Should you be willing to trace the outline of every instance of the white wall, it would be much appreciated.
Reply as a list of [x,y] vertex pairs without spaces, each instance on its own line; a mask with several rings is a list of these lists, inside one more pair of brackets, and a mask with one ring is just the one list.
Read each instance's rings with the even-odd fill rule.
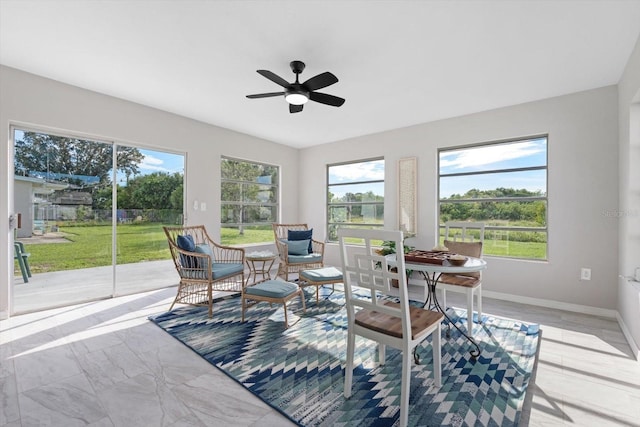
[[[629,60],[627,66],[618,86],[619,96],[619,131],[620,179],[619,183],[620,199],[619,232],[620,236],[619,247],[620,254],[619,261],[619,272],[621,276],[632,276],[635,268],[640,266],[640,38]],[[640,284],[635,284],[623,278],[619,278],[618,285],[618,310],[620,314],[620,322],[626,330],[628,340],[634,340],[636,357],[640,360]]]
[[[613,86],[391,131],[301,150],[291,148],[28,74],[11,68],[0,67],[0,132],[8,142],[10,122],[29,123],[152,148],[183,151],[187,153],[186,206],[190,208],[195,200],[207,202],[208,212],[188,210],[188,223],[204,223],[217,238],[219,218],[219,157],[225,155],[282,165],[282,222],[306,222],[316,230],[315,237],[324,237],[326,209],[326,164],[379,156],[387,160],[385,197],[386,227],[396,228],[396,163],[399,158],[417,156],[419,171],[419,236],[411,244],[427,248],[434,244],[436,220],[437,148],[543,134],[549,134],[549,261],[538,262],[491,258],[483,282],[486,291],[583,307],[609,314],[618,307],[618,217],[608,214],[618,211],[618,90]],[[0,225],[4,230],[0,249],[0,274],[0,315],[8,309],[8,281],[13,280],[7,215],[12,211],[13,196],[11,192],[12,170],[1,173]],[[12,164],[11,148],[7,142],[0,152],[0,164]],[[335,245],[327,245],[327,258],[330,264],[340,264]],[[580,267],[592,267],[592,281],[579,280]]]
[[[437,148],[448,147],[548,133],[548,177],[549,223],[548,262],[541,262],[488,258],[489,265],[483,276],[483,288],[487,294],[494,292],[527,298],[580,306],[588,312],[612,316],[617,305],[618,219],[607,214],[618,209],[618,143],[617,90],[615,86],[603,88],[401,129],[352,139],[302,150],[300,157],[300,184],[299,209],[301,220],[311,223],[319,230],[325,230],[326,212],[326,164],[379,156],[385,157],[385,227],[397,229],[396,167],[398,159],[411,156],[418,157],[419,204],[418,238],[409,242],[419,248],[430,248],[435,244],[436,228]],[[329,263],[340,265],[336,245],[327,245],[326,252]],[[591,267],[592,281],[579,281],[580,267]]]
[[[0,65],[0,133],[2,140],[0,151],[0,165],[4,165],[0,174],[1,197],[0,202],[0,239],[0,318],[7,316],[9,300],[9,284],[13,279],[12,235],[9,229],[8,215],[14,210],[12,188],[13,170],[4,166],[13,164],[9,130],[10,123],[29,124],[123,143],[132,144],[145,148],[163,149],[186,153],[186,174],[185,178],[187,217],[188,224],[205,224],[214,239],[219,239],[220,161],[221,155],[281,165],[281,215],[284,220],[297,220],[298,168],[298,150],[140,105],[71,86]],[[207,212],[192,210],[194,200],[207,203]]]

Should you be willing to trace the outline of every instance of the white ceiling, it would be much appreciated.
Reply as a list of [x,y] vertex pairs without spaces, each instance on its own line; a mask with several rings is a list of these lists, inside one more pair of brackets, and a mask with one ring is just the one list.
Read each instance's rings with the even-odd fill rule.
[[[531,101],[617,83],[640,33],[640,0],[472,1],[152,1],[0,0],[0,63],[43,76],[294,147],[305,147],[435,120]],[[255,72],[258,68],[270,70],[289,81],[295,80],[288,63],[296,58],[308,64],[300,81],[329,70],[341,81],[321,91],[347,99],[341,108],[309,102],[302,113],[290,114],[284,98],[246,99],[247,94],[281,91],[280,87]]]

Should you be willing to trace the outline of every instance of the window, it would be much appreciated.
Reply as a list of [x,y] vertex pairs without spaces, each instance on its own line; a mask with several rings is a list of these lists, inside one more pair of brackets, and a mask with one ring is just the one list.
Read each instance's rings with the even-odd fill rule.
[[327,170],[327,195],[328,241],[337,241],[337,231],[338,227],[363,228],[383,228],[384,224],[384,159],[374,159],[356,162],[328,165]]
[[267,242],[273,240],[273,233],[271,223],[278,222],[279,176],[279,168],[276,166],[228,158],[222,158],[221,165],[221,243],[229,245]]
[[445,221],[483,221],[486,226],[484,254],[498,256],[541,260],[547,258],[547,136],[537,137],[451,149],[439,150],[439,220],[441,236]]
[[[132,272],[154,271],[171,259],[163,227],[181,224],[183,220],[183,195],[184,155],[146,149],[113,141],[73,136],[72,132],[52,133],[43,129],[12,128],[14,147],[14,204],[16,212],[21,213],[21,228],[16,230],[15,238],[21,240],[30,256],[29,261],[32,275],[22,282],[47,283],[51,280],[42,274],[55,272],[60,287],[37,286],[41,298],[29,298],[33,290],[22,285],[14,287],[14,313],[26,312],[175,285],[175,280],[169,276],[145,281],[131,281]],[[86,278],[82,287],[77,286],[74,279],[79,274]]]

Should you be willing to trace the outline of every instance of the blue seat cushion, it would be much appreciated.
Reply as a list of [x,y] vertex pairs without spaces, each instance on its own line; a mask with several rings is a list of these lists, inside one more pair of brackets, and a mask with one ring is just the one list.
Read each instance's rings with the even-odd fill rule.
[[213,279],[216,279],[236,274],[241,273],[244,269],[244,265],[241,263],[219,263],[213,262],[212,269],[213,275]]
[[304,279],[310,281],[322,282],[325,281],[341,281],[343,277],[342,273],[337,268],[333,267],[327,267],[323,268],[301,271],[300,276]]
[[289,255],[288,258],[288,264],[305,263],[310,263],[321,262],[323,257],[319,254],[317,254],[313,253],[315,254],[301,255]]
[[299,290],[299,286],[293,283],[276,280],[268,280],[246,288],[244,292],[248,295],[252,295],[273,298],[284,298]]
[[[244,270],[243,264],[239,263],[216,263],[214,262],[212,266],[212,271],[214,280],[238,274]],[[203,268],[199,269],[192,269],[182,270],[181,277],[189,279],[196,279],[205,280],[209,277],[207,271]]]

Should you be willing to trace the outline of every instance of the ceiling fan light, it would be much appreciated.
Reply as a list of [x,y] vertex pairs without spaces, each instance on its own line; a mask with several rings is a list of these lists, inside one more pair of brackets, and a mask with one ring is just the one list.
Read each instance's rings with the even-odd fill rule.
[[303,93],[297,92],[290,92],[285,95],[285,100],[289,103],[295,105],[302,105],[306,103],[309,99],[307,95]]

